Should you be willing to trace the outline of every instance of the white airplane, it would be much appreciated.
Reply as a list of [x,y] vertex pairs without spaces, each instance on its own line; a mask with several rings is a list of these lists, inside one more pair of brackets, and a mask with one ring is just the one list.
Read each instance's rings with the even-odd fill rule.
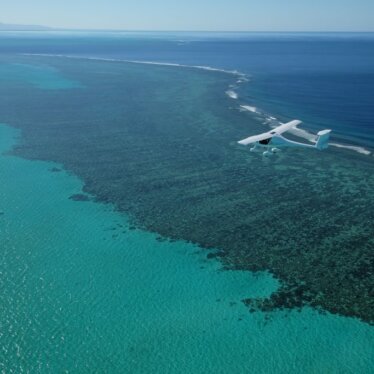
[[328,142],[330,135],[331,130],[323,130],[318,132],[317,135],[316,144],[312,145],[298,142],[287,139],[282,136],[283,133],[297,126],[303,122],[297,120],[293,120],[293,121],[283,124],[275,128],[268,132],[253,136],[247,138],[239,141],[238,143],[244,145],[255,144],[249,151],[260,151],[266,149],[263,153],[264,156],[269,156],[280,151],[279,147],[293,147],[314,148],[320,150],[328,148]]

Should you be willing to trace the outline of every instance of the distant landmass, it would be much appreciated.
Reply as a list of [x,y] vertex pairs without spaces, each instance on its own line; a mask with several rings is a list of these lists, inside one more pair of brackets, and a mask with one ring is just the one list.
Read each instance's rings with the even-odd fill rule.
[[45,31],[52,30],[52,28],[46,27],[47,26],[33,25],[24,25],[12,24],[8,24],[0,23],[0,31]]

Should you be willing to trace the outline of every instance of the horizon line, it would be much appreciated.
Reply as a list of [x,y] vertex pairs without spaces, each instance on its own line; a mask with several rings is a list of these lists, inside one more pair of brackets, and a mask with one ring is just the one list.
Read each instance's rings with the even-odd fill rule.
[[313,30],[309,29],[303,30],[260,30],[216,30],[182,29],[137,29],[115,28],[94,28],[90,27],[86,28],[74,27],[63,27],[48,26],[43,24],[21,23],[5,23],[0,21],[0,31],[49,31],[94,32],[127,32],[131,33],[140,32],[150,33],[155,32],[165,33],[169,32],[180,33],[188,33],[186,32],[195,33],[374,33],[374,29],[370,30],[343,30],[339,29],[333,30]]
[[[8,24],[0,23],[0,25],[26,27],[30,26],[30,29],[2,29],[0,27],[0,32],[48,32],[52,31],[57,32],[71,31],[80,32],[84,31],[89,32],[147,32],[145,33],[159,32],[163,33],[172,32],[178,33],[180,32],[203,33],[374,33],[374,30],[177,30],[169,29],[171,30],[163,29],[121,29],[99,28],[72,28],[54,27],[38,25],[34,25]],[[32,27],[39,27],[42,29],[32,29]]]

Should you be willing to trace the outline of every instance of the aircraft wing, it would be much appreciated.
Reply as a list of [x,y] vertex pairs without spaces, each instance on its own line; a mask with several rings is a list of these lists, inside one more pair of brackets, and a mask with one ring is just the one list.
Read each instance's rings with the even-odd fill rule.
[[249,137],[242,140],[238,141],[239,144],[246,145],[253,143],[270,138],[272,136],[269,131],[265,133]]
[[238,143],[243,145],[247,145],[249,144],[258,142],[272,137],[275,135],[279,135],[289,130],[302,123],[302,122],[298,120],[294,120],[287,123],[281,125],[275,128],[268,132],[257,135],[252,136],[239,141]]
[[272,132],[274,131],[277,134],[281,134],[289,130],[302,123],[302,122],[298,120],[294,120],[287,123],[281,125],[273,129]]

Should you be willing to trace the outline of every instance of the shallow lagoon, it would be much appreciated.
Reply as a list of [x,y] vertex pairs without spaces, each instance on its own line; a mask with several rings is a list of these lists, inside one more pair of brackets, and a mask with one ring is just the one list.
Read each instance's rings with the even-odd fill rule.
[[[135,226],[177,240],[187,240],[206,248],[218,249],[220,258],[227,268],[254,271],[271,271],[282,283],[282,287],[267,300],[247,299],[246,304],[266,311],[308,305],[342,315],[356,316],[369,323],[373,321],[372,293],[373,285],[372,263],[374,195],[373,157],[331,147],[326,153],[309,150],[283,152],[273,159],[266,160],[237,145],[235,139],[269,128],[256,113],[242,112],[238,104],[224,93],[236,78],[235,74],[197,69],[137,64],[109,61],[32,56],[12,56],[11,60],[20,60],[28,72],[33,65],[46,67],[47,76],[55,72],[48,89],[19,79],[21,69],[15,69],[13,79],[8,78],[0,87],[0,93],[4,94],[0,105],[3,121],[23,130],[21,140],[15,147],[15,153],[26,158],[58,162],[83,180],[85,189],[99,201],[112,203],[119,210],[127,214]],[[59,89],[61,82],[80,82],[69,89]]]
[[[15,146],[13,153],[32,159],[55,160],[58,164],[26,160],[5,154],[1,159],[0,228],[5,244],[2,267],[4,333],[2,337],[4,367],[47,370],[65,367],[70,370],[99,368],[103,371],[163,372],[364,372],[372,371],[373,333],[371,326],[352,319],[318,313],[310,308],[295,309],[311,296],[304,279],[294,286],[295,275],[303,274],[312,291],[327,290],[326,307],[337,313],[360,315],[371,308],[365,293],[370,291],[368,257],[372,235],[373,158],[338,150],[324,153],[285,153],[269,163],[235,146],[235,139],[265,127],[255,115],[240,112],[238,106],[224,94],[233,77],[226,74],[153,66],[142,66],[94,61],[12,56],[4,59],[12,67],[1,74],[1,120],[22,129],[15,143],[13,130],[2,126],[0,139],[4,152]],[[252,267],[256,270],[270,269],[292,286],[274,294],[276,298],[261,307],[272,313],[250,312],[241,300],[261,301],[280,285],[268,272],[241,272]],[[191,240],[212,249],[206,251],[179,238]],[[220,256],[207,260],[207,254],[218,249]],[[309,240],[311,231],[316,238],[323,233],[323,241]],[[357,298],[352,305],[352,290],[356,287]],[[338,301],[345,309],[334,310]],[[293,309],[280,311],[286,304]],[[110,204],[97,204],[96,199]]]
[[180,373],[241,373],[245,372],[268,373],[309,372],[367,373],[372,370],[373,332],[371,327],[353,319],[318,313],[307,308],[300,311],[264,313],[251,313],[241,302],[242,298],[266,296],[277,288],[278,283],[269,274],[234,271],[223,271],[220,262],[206,259],[206,251],[185,242],[160,241],[158,236],[141,230],[132,230],[125,216],[114,211],[110,205],[69,200],[72,194],[81,193],[82,183],[75,177],[63,171],[57,172],[60,166],[52,163],[25,160],[6,154],[15,142],[17,132],[2,124],[0,130],[0,211],[0,232],[2,245],[1,280],[2,327],[1,342],[1,367],[7,371],[76,371]]

